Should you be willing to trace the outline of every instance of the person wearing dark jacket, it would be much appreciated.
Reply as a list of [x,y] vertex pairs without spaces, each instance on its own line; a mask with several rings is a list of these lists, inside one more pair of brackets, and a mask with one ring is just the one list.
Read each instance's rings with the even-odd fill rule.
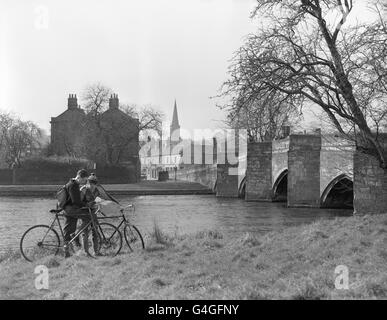
[[81,217],[88,213],[88,211],[82,208],[87,206],[86,202],[82,200],[80,189],[81,185],[86,184],[88,176],[88,172],[84,169],[80,169],[77,173],[76,177],[70,180],[66,185],[66,187],[69,197],[68,203],[64,206],[65,215],[65,222],[63,232],[64,232],[65,252],[65,257],[70,257],[69,248],[66,246],[71,239],[71,235],[76,231],[78,218],[83,218]]

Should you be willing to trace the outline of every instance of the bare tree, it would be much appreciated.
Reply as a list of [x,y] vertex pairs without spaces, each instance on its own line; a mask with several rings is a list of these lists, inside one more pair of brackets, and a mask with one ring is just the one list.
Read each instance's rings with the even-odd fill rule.
[[257,0],[257,5],[252,16],[266,19],[264,24],[256,34],[249,35],[245,43],[237,53],[230,71],[230,79],[225,85],[255,101],[261,101],[272,95],[297,109],[312,103],[318,105],[327,115],[338,131],[350,139],[355,139],[358,149],[377,158],[382,168],[387,169],[386,153],[380,141],[379,129],[386,120],[386,106],[387,36],[383,14],[373,22],[349,24],[348,19],[359,0]]
[[[138,132],[143,133],[147,132],[148,130],[161,131],[161,123],[163,114],[151,106],[138,107],[137,105],[120,104],[120,110],[124,113],[124,117],[111,118],[107,121],[105,112],[108,108],[110,98],[113,92],[111,89],[99,83],[87,86],[82,96],[83,105],[87,113],[84,125],[85,139],[85,152],[87,157],[94,160],[112,164],[116,164],[120,163],[126,151],[130,148],[139,148],[139,141]],[[132,125],[128,125],[128,120],[132,120]]]
[[112,89],[106,86],[99,82],[97,82],[89,85],[85,88],[81,97],[83,103],[83,107],[87,113],[96,116],[104,112],[108,108],[109,102],[110,97],[113,93]]
[[6,147],[6,139],[8,132],[12,126],[14,122],[14,118],[11,114],[6,112],[0,111],[0,148],[3,149]]
[[125,104],[121,105],[121,109],[128,115],[139,120],[139,129],[141,133],[147,133],[151,131],[156,132],[160,137],[162,132],[162,123],[164,116],[163,112],[158,110],[154,107],[150,105],[140,106],[133,104]]
[[[231,104],[227,106],[223,106],[220,108],[226,108],[228,112],[226,120],[226,124],[232,128],[237,129],[243,128],[247,130],[248,138],[250,142],[265,141],[269,141],[283,137],[282,132],[282,127],[291,124],[296,125],[301,117],[297,109],[281,100],[276,101],[276,100],[269,97],[265,100],[255,101],[254,95],[245,94],[241,95],[238,91],[240,89],[229,82],[229,87],[225,95],[230,95],[237,94],[237,98],[232,100]],[[243,99],[247,96],[247,100]]]
[[40,146],[40,140],[42,135],[41,130],[39,127],[30,121],[23,121],[8,113],[1,112],[0,115],[0,147],[4,154],[5,161],[9,167],[13,166],[20,167],[23,159],[29,155],[33,154]]

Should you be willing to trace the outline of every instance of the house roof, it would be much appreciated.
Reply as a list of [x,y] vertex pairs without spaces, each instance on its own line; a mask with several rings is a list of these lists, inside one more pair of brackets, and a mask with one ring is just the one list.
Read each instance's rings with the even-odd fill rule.
[[52,117],[51,120],[53,121],[60,120],[64,118],[65,118],[71,114],[78,113],[82,116],[86,115],[85,114],[85,111],[83,109],[79,108],[76,108],[72,109],[67,109],[59,115],[56,117]]

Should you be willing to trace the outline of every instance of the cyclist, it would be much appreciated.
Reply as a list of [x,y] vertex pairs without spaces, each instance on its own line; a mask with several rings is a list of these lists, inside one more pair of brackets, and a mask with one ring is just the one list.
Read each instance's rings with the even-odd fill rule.
[[[100,195],[96,186],[98,182],[96,175],[93,172],[87,179],[87,184],[80,187],[81,197],[82,201],[89,207],[92,209],[91,218],[95,219],[95,223],[97,223],[96,217],[94,213],[96,209],[95,206],[95,198]],[[92,231],[93,248],[96,255],[100,255],[98,252],[98,236],[93,228]],[[88,235],[88,231],[87,229],[82,233],[83,241],[83,247],[86,253],[89,248]],[[89,217],[82,219],[82,224],[78,228],[79,231],[89,222]]]
[[84,169],[80,169],[77,173],[76,177],[72,179],[66,184],[66,188],[68,192],[69,199],[67,203],[64,208],[64,212],[65,222],[63,232],[64,232],[65,252],[65,256],[66,258],[70,256],[69,249],[67,245],[72,237],[71,235],[76,231],[78,218],[82,215],[80,219],[84,219],[83,216],[89,212],[81,208],[88,206],[86,202],[82,201],[80,189],[81,185],[86,184],[88,176],[88,172]]
[[86,185],[81,188],[82,194],[82,195],[87,202],[91,202],[96,200],[97,197],[101,198],[101,199],[109,202],[111,201],[119,205],[119,202],[109,194],[106,191],[98,182],[97,175],[96,177],[95,173],[91,173],[91,175],[89,176],[87,185]]
[[87,182],[87,184],[81,187],[81,191],[82,199],[88,203],[93,204],[97,196],[102,198],[102,196],[97,188],[98,180],[95,174],[93,173],[88,177]]

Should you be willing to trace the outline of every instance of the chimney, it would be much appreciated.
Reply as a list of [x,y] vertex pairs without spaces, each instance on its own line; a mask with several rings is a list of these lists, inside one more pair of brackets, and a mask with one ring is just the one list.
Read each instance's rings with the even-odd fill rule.
[[119,101],[118,96],[117,94],[112,94],[109,100],[109,109],[118,109],[119,105]]
[[77,99],[77,98],[76,94],[69,94],[68,101],[68,109],[74,109],[78,108]]
[[288,125],[283,125],[281,129],[282,129],[282,138],[285,138],[289,136],[290,135],[291,127]]

